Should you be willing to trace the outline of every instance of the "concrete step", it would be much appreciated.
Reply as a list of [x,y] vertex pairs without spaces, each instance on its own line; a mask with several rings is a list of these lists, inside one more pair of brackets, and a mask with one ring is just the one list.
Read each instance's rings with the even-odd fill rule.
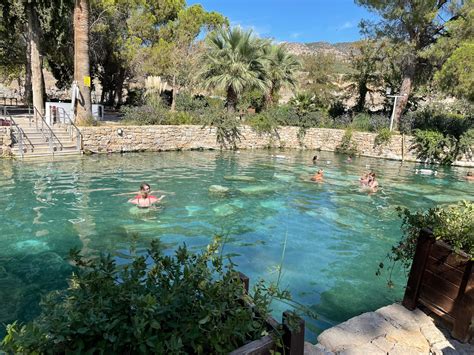
[[[23,150],[29,151],[40,152],[49,153],[50,149],[49,145],[45,144],[46,145],[34,145],[32,149],[31,146],[24,146]],[[76,144],[70,143],[68,144],[63,144],[63,145],[62,149],[58,147],[56,148],[56,152],[62,151],[73,150],[77,150],[77,148]],[[11,148],[13,152],[19,152],[19,148],[16,144]]]
[[32,153],[24,154],[23,158],[26,159],[33,159],[38,160],[45,159],[49,160],[61,158],[75,157],[79,157],[81,154],[81,152],[76,150],[77,151],[69,151],[52,154],[44,154]]

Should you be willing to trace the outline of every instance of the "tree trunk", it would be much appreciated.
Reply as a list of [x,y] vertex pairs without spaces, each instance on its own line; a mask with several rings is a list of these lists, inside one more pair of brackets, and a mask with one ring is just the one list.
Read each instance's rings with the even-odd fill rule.
[[171,106],[170,110],[173,112],[175,112],[176,108],[176,75],[173,75],[172,80],[172,93],[171,102]]
[[413,86],[413,80],[414,82],[416,64],[412,60],[405,68],[403,72],[403,77],[399,95],[402,96],[397,99],[397,104],[395,108],[394,119],[394,127],[400,130],[401,117],[405,110],[408,102],[408,99],[411,93]]
[[80,124],[83,123],[92,116],[91,91],[90,87],[85,85],[85,78],[90,77],[89,46],[89,0],[75,0],[74,15],[74,79],[77,83],[79,89],[79,93],[75,108],[76,122]]
[[26,48],[27,46],[26,55],[25,80],[24,85],[24,92],[23,99],[24,103],[29,105],[33,103],[32,90],[32,83],[31,74],[32,76],[31,67],[31,44],[30,39],[29,26],[27,26],[26,31]]
[[44,112],[44,103],[42,83],[43,78],[42,71],[42,60],[40,54],[39,37],[39,25],[36,11],[31,2],[26,5],[28,24],[28,34],[30,49],[31,71],[32,93],[34,106],[42,115]]
[[125,78],[125,70],[124,68],[120,68],[119,73],[117,85],[117,88],[115,94],[115,102],[116,100],[115,107],[119,109],[122,103],[123,93],[123,86]]
[[227,90],[227,110],[229,113],[233,113],[236,112],[237,106],[237,95],[233,88],[230,85]]
[[355,109],[356,107],[356,111],[359,112],[363,111],[365,107],[366,96],[368,91],[366,82],[364,81],[365,82],[360,82],[358,88],[359,94],[357,103]]

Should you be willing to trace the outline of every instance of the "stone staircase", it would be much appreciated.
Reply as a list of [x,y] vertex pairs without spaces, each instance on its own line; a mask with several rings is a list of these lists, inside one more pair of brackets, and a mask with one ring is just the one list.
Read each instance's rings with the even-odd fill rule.
[[16,157],[22,158],[38,158],[42,157],[51,158],[61,157],[73,155],[79,155],[81,152],[81,139],[79,131],[73,126],[69,124],[56,124],[49,127],[39,117],[36,122],[32,115],[23,114],[11,116],[7,115],[1,116],[0,112],[0,117],[12,123],[11,127],[12,137],[11,153]]

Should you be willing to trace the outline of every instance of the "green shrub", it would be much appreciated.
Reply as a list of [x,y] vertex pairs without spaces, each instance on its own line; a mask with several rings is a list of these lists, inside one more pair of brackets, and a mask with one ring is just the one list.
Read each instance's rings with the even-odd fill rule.
[[246,117],[246,123],[252,127],[256,132],[260,134],[265,133],[274,133],[278,126],[277,121],[273,118],[269,112],[264,112],[256,114]]
[[[416,248],[417,242],[421,229],[428,228],[432,230],[434,237],[438,240],[442,240],[452,246],[456,252],[462,250],[474,257],[474,202],[463,201],[452,205],[435,207],[423,212],[417,212],[413,213],[407,209],[398,208],[399,215],[402,219],[402,227],[403,235],[400,241],[392,247],[391,251],[387,256],[389,263],[390,275],[396,263],[401,263],[404,268],[408,271],[412,263]],[[381,271],[385,266],[383,262],[380,264],[376,274],[381,276]],[[392,287],[393,283],[389,276],[389,285]]]
[[464,154],[467,158],[472,158],[474,154],[474,129],[470,129],[467,131],[460,137],[457,148],[457,154],[460,155]]
[[352,140],[353,136],[353,132],[351,128],[347,128],[349,129],[346,129],[341,141],[341,142],[336,148],[336,152],[351,155],[356,155],[358,152],[358,148],[356,143]]
[[190,113],[199,114],[206,110],[209,106],[209,102],[204,97],[198,96],[193,96],[185,92],[180,92],[176,97],[176,110]]
[[203,118],[204,122],[203,126],[208,126],[216,128],[216,141],[223,147],[234,149],[237,149],[237,141],[240,141],[241,135],[240,129],[241,125],[241,120],[234,115],[236,114],[225,112],[227,111],[216,109],[212,109],[207,113],[206,117]]
[[383,129],[389,129],[390,125],[390,117],[382,115],[374,114],[376,115],[371,115],[369,121],[369,131],[374,132],[378,132]]
[[162,124],[166,121],[168,110],[165,106],[160,97],[156,95],[149,95],[146,100],[145,104],[141,106],[133,107],[135,106],[124,106],[121,110],[123,114],[123,119],[124,123],[136,125],[153,125]]
[[354,129],[360,131],[370,131],[371,126],[370,125],[370,115],[366,113],[358,113],[353,119],[351,126]]
[[418,158],[423,160],[428,163],[434,163],[449,164],[455,160],[455,150],[456,140],[452,137],[445,137],[441,132],[431,131],[415,130],[413,136],[414,140],[410,150],[414,150]]
[[446,136],[450,135],[457,139],[468,130],[474,127],[474,117],[471,115],[464,115],[456,114],[444,111],[437,107],[428,107],[418,111],[411,112],[401,119],[410,122],[411,127],[404,129],[407,130],[427,130],[440,132]]
[[375,147],[376,146],[386,145],[390,143],[393,133],[389,128],[383,128],[379,130],[374,140]]
[[194,117],[191,113],[184,111],[178,111],[176,112],[167,112],[166,118],[163,122],[162,124],[173,125],[189,125],[196,124],[200,123],[198,119]]
[[221,246],[216,241],[200,254],[189,253],[186,247],[180,247],[173,256],[164,256],[154,244],[144,255],[136,255],[131,251],[131,262],[124,266],[118,265],[109,254],[93,259],[84,259],[77,251],[70,254],[78,269],[71,278],[68,290],[50,293],[43,302],[41,316],[26,325],[15,323],[7,327],[7,334],[2,343],[4,351],[15,353],[61,354],[65,353],[114,354],[218,354],[227,353],[248,342],[260,337],[266,330],[264,321],[269,311],[269,304],[275,292],[274,288],[265,288],[261,282],[256,284],[253,297],[254,309],[243,302],[247,297],[232,263],[224,264],[221,254],[217,252]]

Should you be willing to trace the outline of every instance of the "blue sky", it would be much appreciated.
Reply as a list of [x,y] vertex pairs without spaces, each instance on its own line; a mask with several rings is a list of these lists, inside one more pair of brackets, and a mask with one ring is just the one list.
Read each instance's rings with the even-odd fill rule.
[[217,11],[228,17],[232,25],[239,25],[244,28],[251,29],[260,36],[273,38],[277,41],[308,42],[326,41],[332,43],[360,40],[358,24],[361,19],[375,19],[374,15],[363,8],[355,5],[353,0],[187,0],[188,4],[202,4],[207,11]]

